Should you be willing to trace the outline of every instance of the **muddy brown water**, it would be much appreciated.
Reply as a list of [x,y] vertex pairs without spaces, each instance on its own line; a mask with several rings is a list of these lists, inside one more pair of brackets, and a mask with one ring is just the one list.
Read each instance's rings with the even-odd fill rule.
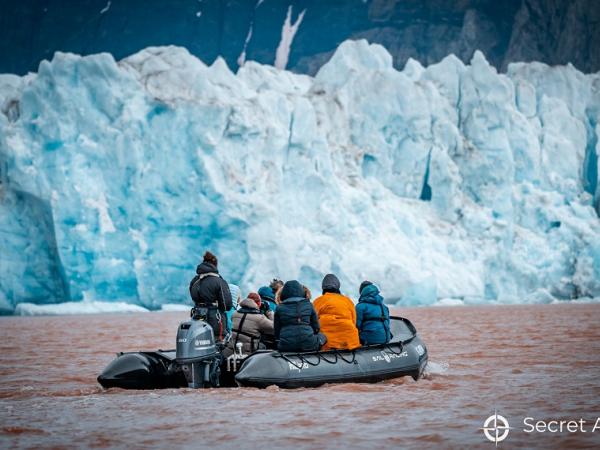
[[[501,448],[600,448],[600,426],[591,432],[600,413],[600,305],[563,304],[559,305],[443,307],[400,309],[394,312],[412,320],[429,350],[430,365],[424,378],[416,382],[407,377],[374,384],[328,385],[313,389],[284,390],[274,387],[262,390],[250,388],[196,390],[186,389],[146,391],[104,390],[96,383],[96,376],[114,358],[115,352],[173,348],[178,322],[187,318],[187,313],[148,313],[142,314],[45,317],[0,317],[0,448],[215,448],[249,449],[456,448],[472,447],[492,449],[496,445],[485,438],[481,429],[485,419],[496,411],[507,419],[511,428],[508,437],[497,445]],[[526,416],[538,420],[584,420],[584,432],[524,432]]]

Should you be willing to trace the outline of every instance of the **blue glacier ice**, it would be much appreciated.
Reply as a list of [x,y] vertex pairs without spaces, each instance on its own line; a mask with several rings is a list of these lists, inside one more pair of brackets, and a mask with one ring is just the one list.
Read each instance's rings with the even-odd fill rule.
[[408,305],[431,304],[552,302],[577,298],[600,299],[600,189],[598,163],[600,152],[600,74],[584,75],[571,66],[550,67],[540,63],[511,64],[502,75],[477,51],[467,66],[452,55],[427,68],[410,59],[402,71],[395,70],[385,48],[362,41],[345,41],[313,78],[248,61],[234,74],[220,58],[209,67],[180,47],[151,47],[118,62],[108,53],[82,57],[60,52],[26,77],[0,74],[0,311],[11,313],[18,304],[121,302],[158,310],[163,304],[188,303],[187,286],[202,252],[209,248],[220,257],[220,269],[228,281],[240,285],[245,293],[275,277],[300,279],[315,289],[326,272],[338,273],[346,292],[353,296],[362,279],[377,281],[388,301]]

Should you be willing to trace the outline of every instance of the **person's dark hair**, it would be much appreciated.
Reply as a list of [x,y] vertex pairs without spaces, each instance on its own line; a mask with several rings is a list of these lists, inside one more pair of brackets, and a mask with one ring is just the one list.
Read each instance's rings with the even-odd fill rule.
[[341,291],[339,289],[331,288],[326,288],[328,289],[323,289],[322,292],[323,295],[327,293],[340,294],[341,294]]
[[203,262],[206,262],[211,264],[215,266],[215,268],[218,264],[218,261],[216,256],[209,251],[206,251],[203,257]]

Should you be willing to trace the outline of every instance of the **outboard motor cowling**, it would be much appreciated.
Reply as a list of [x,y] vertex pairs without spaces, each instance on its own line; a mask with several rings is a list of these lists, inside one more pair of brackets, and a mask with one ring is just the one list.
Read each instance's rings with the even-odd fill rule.
[[221,355],[217,348],[212,327],[205,322],[202,318],[194,314],[192,319],[184,322],[180,323],[177,334],[176,349],[176,361],[181,367],[188,383],[188,386],[192,388],[212,387],[218,387],[220,373]]
[[182,322],[179,326],[177,334],[176,351],[176,358],[179,363],[190,362],[210,356],[214,356],[217,352],[212,327],[202,320],[191,320]]

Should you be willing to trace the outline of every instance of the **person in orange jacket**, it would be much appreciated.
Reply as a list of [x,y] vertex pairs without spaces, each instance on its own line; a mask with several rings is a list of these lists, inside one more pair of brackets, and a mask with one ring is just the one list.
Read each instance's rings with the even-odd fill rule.
[[327,274],[324,278],[322,284],[323,295],[319,297],[315,300],[313,305],[317,313],[321,327],[321,332],[327,336],[327,342],[320,350],[343,349],[354,349],[360,347],[360,343],[358,331],[356,324],[356,315],[355,306],[351,299],[345,296],[340,293],[340,281],[334,274]]

